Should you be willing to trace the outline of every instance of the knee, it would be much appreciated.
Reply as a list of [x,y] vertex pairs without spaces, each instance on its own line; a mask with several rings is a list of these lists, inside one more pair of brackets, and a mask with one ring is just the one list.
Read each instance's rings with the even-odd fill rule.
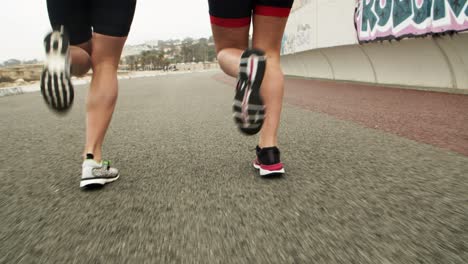
[[266,79],[270,79],[275,81],[273,82],[280,84],[284,83],[285,79],[284,75],[280,67],[277,67],[270,65],[267,64],[266,77],[267,75]]
[[271,72],[278,76],[279,77],[283,78],[283,72],[281,67],[280,58],[278,55],[269,53],[266,53],[267,63],[267,71]]
[[279,52],[275,51],[265,50],[266,58],[267,56],[268,63],[278,65],[280,64],[280,56]]
[[279,63],[280,57],[280,48],[272,46],[268,46],[254,45],[253,48],[261,50],[264,52],[268,59],[269,60],[274,62],[275,63]]
[[113,72],[117,72],[119,66],[120,60],[120,56],[108,55],[100,53],[96,51],[91,55],[91,59],[92,67],[93,71],[106,71],[107,74],[109,71]]
[[91,68],[91,58],[89,54],[84,50],[78,47],[76,47],[72,46],[70,51],[71,57],[71,74],[74,76],[80,77],[86,74]]
[[222,61],[225,56],[226,56],[227,52],[227,49],[221,49],[217,50],[217,57],[218,63],[221,59]]
[[72,64],[71,69],[71,75],[74,76],[78,77],[82,77],[88,73],[91,68],[91,62],[84,64]]
[[107,73],[117,72],[119,64],[120,63],[109,60],[103,60],[105,61],[99,60],[93,60],[92,58],[92,66],[93,72],[101,72],[103,71]]

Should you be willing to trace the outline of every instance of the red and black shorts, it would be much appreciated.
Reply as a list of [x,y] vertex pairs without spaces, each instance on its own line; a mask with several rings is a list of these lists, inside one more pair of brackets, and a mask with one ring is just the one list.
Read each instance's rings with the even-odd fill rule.
[[137,0],[47,0],[47,4],[50,22],[53,28],[56,29],[63,25],[70,35],[70,44],[75,45],[84,43],[90,40],[93,32],[109,36],[118,37],[127,37],[130,30],[134,15]]
[[252,15],[258,15],[278,17],[288,17],[294,0],[208,0],[209,4],[209,11],[212,24],[224,27],[244,27],[250,25]]

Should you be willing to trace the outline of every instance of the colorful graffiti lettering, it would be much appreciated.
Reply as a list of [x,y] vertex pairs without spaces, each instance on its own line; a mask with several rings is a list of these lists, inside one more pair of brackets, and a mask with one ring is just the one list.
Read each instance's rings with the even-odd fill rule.
[[400,39],[406,37],[422,36],[430,34],[436,34],[448,32],[459,32],[468,30],[468,0],[358,0],[355,17],[356,27],[360,43],[389,39]]

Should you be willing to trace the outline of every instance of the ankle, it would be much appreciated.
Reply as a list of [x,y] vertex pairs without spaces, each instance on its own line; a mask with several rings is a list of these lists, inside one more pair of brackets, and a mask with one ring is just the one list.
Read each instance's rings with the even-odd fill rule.
[[270,142],[266,141],[268,142],[260,142],[259,141],[258,146],[263,149],[264,148],[276,147],[278,146],[277,142],[273,141],[268,141]]
[[86,152],[88,153],[84,154],[84,157],[83,155],[84,160],[93,160],[99,163],[100,161],[101,163],[101,159],[100,155],[99,157],[93,154],[94,153]]

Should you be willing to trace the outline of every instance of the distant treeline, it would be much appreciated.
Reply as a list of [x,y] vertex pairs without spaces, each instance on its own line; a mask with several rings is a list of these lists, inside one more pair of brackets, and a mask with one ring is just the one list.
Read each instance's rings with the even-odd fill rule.
[[12,67],[22,65],[36,64],[40,62],[39,61],[35,59],[33,60],[29,60],[23,61],[15,59],[10,59],[6,61],[5,61],[2,63],[0,63],[0,67]]
[[125,66],[129,70],[156,70],[165,69],[172,65],[179,63],[186,63],[211,62],[215,61],[216,57],[215,48],[212,37],[208,38],[202,38],[195,40],[191,38],[187,38],[181,41],[179,40],[159,41],[157,46],[152,49],[143,51],[137,55],[132,55],[124,57],[121,61],[121,66]]

